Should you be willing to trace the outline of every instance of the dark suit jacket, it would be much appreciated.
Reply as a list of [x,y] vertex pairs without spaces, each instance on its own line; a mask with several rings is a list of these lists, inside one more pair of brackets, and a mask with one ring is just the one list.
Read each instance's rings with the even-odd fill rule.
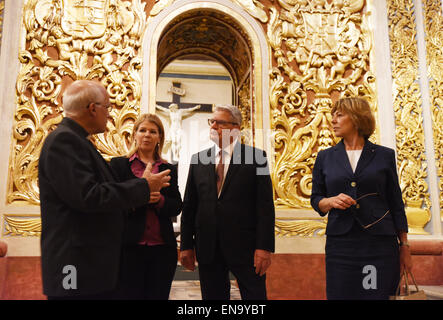
[[391,211],[379,222],[365,230],[374,235],[395,235],[400,231],[408,231],[407,221],[396,169],[395,153],[392,149],[374,144],[366,140],[354,174],[353,172],[342,140],[335,146],[319,152],[313,170],[311,205],[321,216],[326,216],[320,210],[318,204],[323,198],[335,196],[341,193],[347,194],[355,199],[369,193],[377,193],[377,196],[369,196],[357,202],[360,206],[352,206],[346,210],[333,209],[329,211],[326,235],[341,235],[349,231],[355,221],[359,220],[361,224],[366,225],[382,217],[386,211]]
[[[159,219],[161,236],[167,245],[176,246],[177,244],[173,229],[173,226],[171,218],[177,216],[180,212],[182,208],[182,201],[177,182],[177,170],[172,164],[164,163],[159,166],[159,172],[169,169],[171,170],[170,177],[171,175],[170,186],[161,189],[160,193],[164,196],[165,200],[162,208],[156,209],[156,213]],[[141,239],[144,232],[146,220],[146,212],[149,205],[145,205],[135,209],[128,214],[125,225],[124,238],[124,244],[137,244]],[[127,181],[135,178],[130,166],[129,158],[125,157],[118,157],[111,159],[110,165],[113,170],[120,181]],[[155,205],[149,204],[150,207],[156,208]]]
[[255,248],[274,252],[274,235],[275,213],[273,199],[272,183],[269,174],[265,151],[236,143],[219,199],[217,196],[215,166],[215,147],[203,151],[193,155],[189,171],[181,220],[181,250],[191,249],[195,247],[198,263],[209,263],[213,262],[217,241],[227,262],[231,264],[252,265]]
[[[100,293],[112,290],[116,284],[118,273],[122,239],[124,215],[129,209],[146,204],[149,200],[149,185],[145,179],[133,179],[118,184],[109,166],[87,137],[88,133],[72,119],[64,118],[56,130],[49,134],[43,145],[39,161],[39,178],[42,226],[41,241],[41,255],[43,286],[44,293],[49,296],[86,295]],[[63,280],[68,274],[63,274],[63,268],[68,265],[76,267],[77,289],[67,290],[63,288]]]

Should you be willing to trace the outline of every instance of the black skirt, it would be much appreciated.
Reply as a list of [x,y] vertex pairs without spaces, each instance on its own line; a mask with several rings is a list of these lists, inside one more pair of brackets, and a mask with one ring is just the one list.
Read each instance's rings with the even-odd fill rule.
[[371,235],[355,222],[353,227],[347,234],[336,236],[327,236],[326,245],[326,290],[328,300],[385,300],[395,293],[399,281],[400,273],[399,250],[398,240],[396,236],[379,236]]

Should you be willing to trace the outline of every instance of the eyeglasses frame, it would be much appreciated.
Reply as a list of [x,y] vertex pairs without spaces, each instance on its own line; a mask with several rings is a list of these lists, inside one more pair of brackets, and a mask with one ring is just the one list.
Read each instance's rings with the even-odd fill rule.
[[[386,217],[386,215],[390,212],[389,208],[384,214],[382,217],[371,223],[367,225],[363,225],[359,219],[357,218],[355,214],[354,213],[354,217],[361,227],[366,230],[367,229],[378,223]],[[358,201],[368,196],[373,195],[378,195],[378,193],[370,193],[366,194],[363,195],[358,198],[354,200],[357,201]]]
[[216,120],[212,119],[208,119],[208,125],[211,126],[215,123],[218,125],[216,126],[225,127],[226,127],[227,124],[238,125],[237,123],[230,121]]

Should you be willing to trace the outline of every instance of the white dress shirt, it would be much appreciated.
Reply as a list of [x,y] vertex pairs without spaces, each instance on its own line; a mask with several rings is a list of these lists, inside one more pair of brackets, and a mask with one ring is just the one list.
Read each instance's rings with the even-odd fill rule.
[[354,173],[358,163],[360,157],[362,152],[362,150],[347,150],[348,157],[351,165],[351,167]]

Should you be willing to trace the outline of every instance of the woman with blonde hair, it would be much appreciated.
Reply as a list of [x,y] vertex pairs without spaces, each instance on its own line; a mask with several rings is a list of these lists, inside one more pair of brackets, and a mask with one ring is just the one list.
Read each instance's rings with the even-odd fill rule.
[[332,109],[332,124],[335,135],[343,139],[335,146],[319,152],[313,169],[311,203],[312,207],[322,216],[329,215],[326,230],[326,291],[328,299],[387,299],[394,294],[402,271],[411,269],[412,265],[407,237],[408,227],[396,169],[395,153],[392,149],[371,143],[368,139],[375,130],[375,120],[367,101],[361,98],[343,98],[336,102]]
[[162,159],[161,155],[165,137],[164,127],[160,119],[155,114],[143,114],[134,124],[132,136],[133,143],[129,153],[126,157],[113,158],[110,164],[117,177],[122,181],[139,177],[148,165],[154,174],[170,168],[170,186],[151,192],[149,205],[133,209],[127,216],[124,234],[124,246],[122,252],[119,284],[117,289],[118,293],[117,298],[124,299],[168,300],[171,286],[177,264],[177,244],[173,229],[172,218],[180,213],[182,205],[181,195],[178,188],[176,168]]

